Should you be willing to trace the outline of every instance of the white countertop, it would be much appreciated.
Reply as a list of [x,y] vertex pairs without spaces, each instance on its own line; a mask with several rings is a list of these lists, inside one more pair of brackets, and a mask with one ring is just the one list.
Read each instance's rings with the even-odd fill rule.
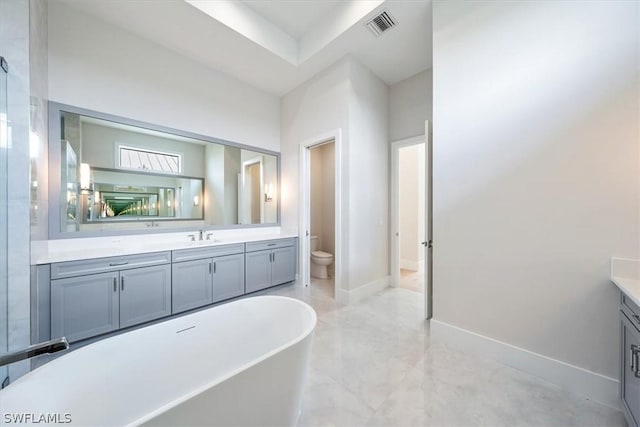
[[629,298],[640,307],[640,260],[620,258],[611,257],[611,281]]
[[31,245],[31,265],[69,261],[164,251],[239,243],[252,242],[275,239],[297,237],[298,233],[294,230],[283,230],[279,227],[260,228],[225,230],[205,230],[213,235],[211,240],[191,242],[189,236],[193,234],[198,235],[198,231],[175,233],[133,235],[39,241],[33,241]]

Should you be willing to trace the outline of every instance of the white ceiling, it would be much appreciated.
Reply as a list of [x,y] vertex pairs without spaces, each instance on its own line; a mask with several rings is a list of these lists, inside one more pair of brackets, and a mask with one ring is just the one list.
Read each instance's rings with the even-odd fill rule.
[[314,26],[322,19],[328,16],[330,12],[338,7],[342,1],[338,0],[318,0],[314,1],[306,0],[242,0],[242,2],[295,39],[300,39],[310,28]]
[[[337,1],[315,0],[209,0],[136,1],[128,0],[59,0],[94,17],[154,42],[213,69],[223,72],[262,90],[279,96],[283,95],[346,55],[351,55],[370,69],[386,83],[390,85],[431,67],[431,0],[349,0]],[[396,18],[398,25],[376,39],[363,23],[385,8]],[[55,7],[55,2],[51,2],[49,7]]]

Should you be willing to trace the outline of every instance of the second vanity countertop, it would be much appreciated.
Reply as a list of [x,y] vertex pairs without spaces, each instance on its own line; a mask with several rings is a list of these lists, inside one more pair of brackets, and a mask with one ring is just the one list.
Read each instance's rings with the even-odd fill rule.
[[[213,233],[211,240],[191,242],[189,236],[195,232],[168,233],[164,234],[118,236],[40,241],[34,241],[31,245],[31,265],[47,264],[51,263],[118,256],[165,251],[242,243],[287,238],[298,237],[297,231],[289,230],[283,230],[279,227],[230,230],[206,230],[206,233]],[[196,237],[199,232],[195,231]]]
[[640,306],[640,260],[611,257],[611,281],[629,298],[637,305]]

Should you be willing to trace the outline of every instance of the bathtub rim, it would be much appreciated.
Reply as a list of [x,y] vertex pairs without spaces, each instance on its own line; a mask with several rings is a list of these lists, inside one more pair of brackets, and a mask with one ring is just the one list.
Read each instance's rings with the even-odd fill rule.
[[[290,300],[301,306],[312,315],[310,325],[300,334],[295,338],[251,361],[235,369],[231,370],[225,375],[220,376],[216,379],[206,383],[179,397],[151,412],[129,423],[125,424],[125,427],[137,426],[145,423],[188,400],[256,365],[297,344],[308,338],[314,331],[317,324],[317,315],[314,309],[310,305],[303,301],[290,297],[270,295],[264,295],[245,298],[236,301],[231,301],[230,303],[251,299]],[[214,309],[221,306],[216,306],[209,309]]]

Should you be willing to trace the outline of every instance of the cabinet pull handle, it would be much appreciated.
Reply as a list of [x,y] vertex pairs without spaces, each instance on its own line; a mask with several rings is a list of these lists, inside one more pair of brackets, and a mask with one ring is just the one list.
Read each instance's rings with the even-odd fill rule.
[[276,254],[274,251],[273,256],[273,262],[275,262]]
[[639,325],[640,323],[640,316],[636,314],[633,314],[632,317]]
[[121,291],[124,291],[124,277],[121,277]]
[[113,288],[114,292],[117,292],[117,278],[115,277],[113,277]]
[[277,244],[275,243],[270,243],[266,246],[272,247],[270,246],[274,246]]
[[216,272],[216,262],[214,262],[213,265],[213,271],[215,275]]
[[209,268],[209,274],[213,273],[212,272],[212,262],[210,261],[208,266]]
[[109,266],[118,266],[127,265],[128,263],[128,261],[123,261],[125,262],[113,262],[109,263]]
[[638,364],[638,355],[640,352],[640,346],[633,344],[630,347],[631,369],[634,374],[635,377],[640,378],[640,374]]

